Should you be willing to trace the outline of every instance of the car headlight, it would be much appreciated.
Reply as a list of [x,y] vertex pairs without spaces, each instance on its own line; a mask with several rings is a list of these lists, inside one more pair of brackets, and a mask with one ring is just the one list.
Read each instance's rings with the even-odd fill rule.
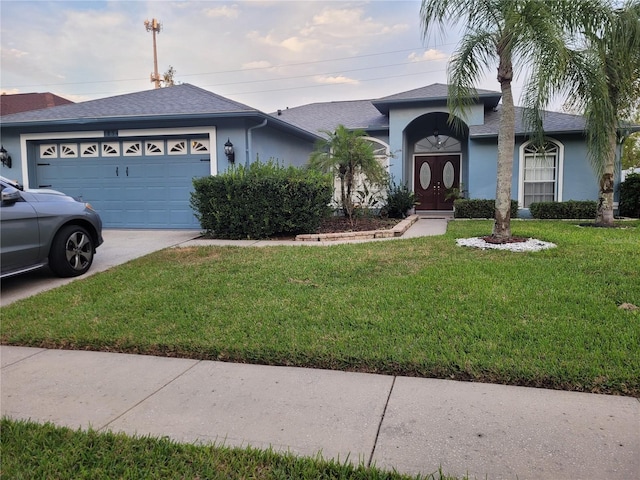
[[95,211],[95,210],[90,203],[85,202],[84,204],[86,208],[91,210],[94,211]]

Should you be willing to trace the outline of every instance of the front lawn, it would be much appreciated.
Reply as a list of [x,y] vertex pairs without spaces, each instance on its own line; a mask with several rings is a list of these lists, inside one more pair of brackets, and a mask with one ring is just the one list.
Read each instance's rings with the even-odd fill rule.
[[256,363],[301,366],[480,381],[640,396],[640,311],[618,309],[622,303],[640,305],[640,221],[628,222],[618,229],[583,228],[573,221],[512,221],[513,234],[557,243],[558,248],[532,253],[514,253],[457,247],[454,239],[488,234],[492,228],[489,221],[453,221],[445,236],[325,247],[204,247],[166,250],[2,308],[1,340],[4,344],[113,351]]

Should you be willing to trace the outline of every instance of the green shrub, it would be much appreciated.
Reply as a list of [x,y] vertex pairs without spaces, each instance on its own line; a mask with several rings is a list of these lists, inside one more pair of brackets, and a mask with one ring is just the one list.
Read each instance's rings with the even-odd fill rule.
[[315,232],[322,219],[330,213],[328,207],[332,193],[332,180],[330,176],[313,171],[281,166],[272,161],[262,163],[257,161],[247,167],[238,166],[221,175],[200,178],[193,181],[195,189],[191,196],[191,204],[202,227],[206,232],[220,238],[243,239],[269,238],[275,235]]
[[383,210],[389,218],[404,218],[407,216],[407,212],[415,206],[416,202],[414,192],[409,189],[406,184],[404,185],[399,185],[392,183],[388,190],[386,202],[386,206]]
[[540,219],[590,219],[596,217],[597,201],[575,201],[571,200],[563,202],[535,202],[531,204],[529,208],[533,218]]
[[619,215],[629,217],[640,218],[640,174],[636,173],[633,173],[626,176],[625,181],[620,184],[619,211]]
[[[495,214],[495,200],[489,199],[458,199],[454,201],[454,218],[494,218]],[[510,213],[512,218],[518,218],[518,202],[512,199]]]

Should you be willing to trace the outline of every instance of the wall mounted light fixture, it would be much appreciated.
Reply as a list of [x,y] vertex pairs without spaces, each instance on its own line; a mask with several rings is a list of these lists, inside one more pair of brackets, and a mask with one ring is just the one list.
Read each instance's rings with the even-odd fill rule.
[[228,159],[230,163],[234,163],[235,161],[235,154],[234,150],[233,145],[230,141],[229,137],[227,141],[224,145],[224,152]]
[[4,166],[5,165],[8,169],[12,167],[12,160],[6,149],[2,146],[0,146],[0,160]]

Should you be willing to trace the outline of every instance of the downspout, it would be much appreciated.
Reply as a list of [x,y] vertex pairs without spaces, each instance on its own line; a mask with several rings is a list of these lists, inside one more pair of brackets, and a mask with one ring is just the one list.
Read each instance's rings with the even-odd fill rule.
[[246,146],[247,144],[246,153],[246,162],[245,164],[247,168],[250,163],[251,154],[252,140],[252,130],[265,127],[267,124],[268,120],[266,117],[261,124],[248,128],[247,131]]

